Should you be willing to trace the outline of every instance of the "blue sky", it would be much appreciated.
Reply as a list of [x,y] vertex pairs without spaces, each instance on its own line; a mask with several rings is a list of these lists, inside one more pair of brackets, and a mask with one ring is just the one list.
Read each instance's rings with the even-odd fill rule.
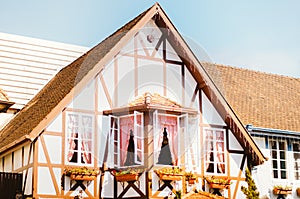
[[[218,0],[190,0],[178,1],[162,0],[158,1],[180,33],[185,37],[203,48],[208,55],[210,61],[221,64],[228,65],[296,77],[300,77],[300,1],[294,0],[256,0],[248,1],[232,0],[226,1]],[[67,43],[91,47],[100,42],[120,27],[145,10],[153,5],[156,1],[134,0],[87,0],[83,1],[75,0],[51,0],[46,1],[36,0],[12,0],[8,1],[0,0],[0,32],[8,33]]]

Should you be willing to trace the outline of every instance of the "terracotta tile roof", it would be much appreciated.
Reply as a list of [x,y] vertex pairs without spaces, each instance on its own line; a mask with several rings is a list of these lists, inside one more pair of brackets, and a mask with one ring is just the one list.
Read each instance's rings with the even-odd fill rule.
[[129,22],[99,44],[60,71],[18,114],[0,131],[0,149],[22,137],[30,134],[33,129],[55,108],[58,104],[83,78],[87,73],[93,69],[96,65],[121,39],[151,8],[142,13],[133,20]]
[[246,69],[237,68],[229,66],[219,65],[208,63],[203,63],[203,65],[221,91],[228,102],[244,125],[251,124],[256,127],[276,129],[300,132],[300,79],[284,76],[254,71]]
[[160,95],[156,93],[152,94],[148,92],[147,92],[142,95],[138,97],[134,100],[128,104],[128,106],[132,106],[145,105],[154,105],[163,106],[174,107],[181,108],[181,106],[177,103],[174,101],[170,100],[170,99]]

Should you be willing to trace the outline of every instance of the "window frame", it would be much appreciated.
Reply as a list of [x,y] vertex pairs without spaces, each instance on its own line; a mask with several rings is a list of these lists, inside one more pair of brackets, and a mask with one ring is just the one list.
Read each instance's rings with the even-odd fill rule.
[[[287,159],[287,149],[288,145],[287,140],[275,138],[271,138],[270,140],[269,138],[270,159],[271,159],[272,171],[273,175],[272,177],[273,179],[286,180],[290,177],[288,176]],[[280,142],[283,142],[284,144],[284,149],[280,149]],[[285,164],[285,168],[281,168],[281,162],[284,162]],[[272,146],[273,148],[272,142],[276,143],[276,148],[273,149]],[[282,177],[282,172],[285,172],[285,178]],[[280,157],[283,153],[284,155],[284,159]],[[276,161],[277,168],[274,168],[275,164],[274,164]],[[277,177],[275,177],[275,171],[277,171]],[[276,158],[275,156],[276,153]]]
[[[108,154],[112,155],[110,157],[109,164],[114,165],[112,166],[118,168],[122,168],[135,167],[144,166],[145,162],[144,161],[144,141],[145,143],[144,136],[144,114],[135,110],[133,114],[123,115],[119,116],[109,115],[109,124],[108,122],[109,128],[108,137],[109,149]],[[120,118],[130,117],[133,116],[134,123],[133,126],[134,141],[136,145],[135,144],[134,163],[137,165],[124,166],[126,165],[121,165],[121,139]],[[116,126],[112,126],[112,121],[115,122]],[[141,157],[138,157],[138,153],[142,154]],[[140,147],[138,147],[138,142],[140,143]],[[140,120],[136,119],[140,116]]]
[[[69,165],[93,165],[94,163],[94,144],[95,146],[94,138],[95,126],[94,128],[95,117],[93,114],[81,113],[83,112],[66,111],[65,130],[65,159],[65,163]],[[90,150],[88,151],[90,154],[90,163],[88,163],[82,162],[82,154],[84,153],[82,145],[83,145],[83,141],[87,141],[90,142]],[[84,135],[83,132],[85,128],[83,118],[86,117],[90,117],[91,121],[91,123],[89,127],[88,128],[88,133],[87,135],[85,130],[85,136],[89,135],[90,133],[89,137],[83,138]],[[71,115],[79,117],[78,118],[78,124],[74,126],[69,126],[69,119]],[[77,149],[70,149],[70,140],[77,140]],[[69,161],[69,155],[70,151],[72,152],[73,151],[72,159],[73,159],[74,154],[77,153],[76,162]],[[70,128],[73,129],[74,127],[77,128],[77,138],[72,137],[70,130]],[[74,144],[75,142],[71,143]]]
[[[209,166],[205,166],[207,167],[204,172],[209,175],[218,175],[222,176],[223,175],[227,175],[228,169],[227,153],[226,146],[227,146],[226,129],[216,128],[206,127],[204,128],[203,129],[203,135],[204,155],[204,159],[203,161],[204,165],[211,164],[213,164],[213,170],[215,171],[211,172],[207,171],[207,170]],[[220,141],[216,139],[216,132],[222,132],[223,134],[223,141],[222,139],[223,145],[223,149],[224,159],[222,163],[224,166],[224,173],[220,173],[216,171],[218,171],[218,165],[217,142]],[[207,146],[208,142],[206,138],[207,131],[212,131],[212,137],[213,135],[212,141],[211,139],[213,145],[212,147],[213,157],[213,161],[207,161]]]
[[[300,179],[300,145],[299,140],[293,140],[291,143],[293,155],[293,167],[294,173],[293,171],[294,176],[293,176],[295,180],[299,181]],[[298,145],[298,149],[297,152],[294,148],[294,144],[297,144]],[[299,158],[297,159],[295,159],[295,155],[297,154]],[[298,162],[298,167],[297,165]]]

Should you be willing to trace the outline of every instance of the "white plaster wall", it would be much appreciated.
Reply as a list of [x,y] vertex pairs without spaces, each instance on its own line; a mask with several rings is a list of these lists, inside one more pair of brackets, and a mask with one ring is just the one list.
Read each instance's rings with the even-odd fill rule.
[[229,149],[231,150],[235,150],[244,151],[244,150],[239,143],[236,138],[233,134],[231,130],[229,130],[229,140],[228,138],[229,145]]
[[167,93],[167,97],[171,99],[180,103],[182,102],[182,89],[178,89],[182,86],[181,79],[181,68],[177,65],[171,64],[167,64],[166,71],[166,77]]
[[[28,170],[26,182],[24,194],[28,195],[32,194],[32,180],[33,176],[32,172],[33,170],[34,169],[30,168]],[[23,185],[25,181],[26,171],[23,171]]]
[[38,174],[37,172],[38,180],[38,188],[37,193],[40,194],[45,194],[56,195],[55,188],[54,188],[50,173],[48,167],[38,167]]
[[62,137],[58,136],[44,135],[44,137],[46,148],[47,148],[51,163],[54,164],[61,164],[62,156]]
[[230,156],[230,175],[233,176],[238,176],[238,175],[240,171],[240,166],[242,161],[243,155],[244,154],[235,154],[231,153]]
[[61,113],[46,127],[46,131],[53,132],[62,132],[62,115]]
[[160,94],[162,96],[164,95],[163,91],[164,87],[163,80],[163,66],[162,62],[158,62],[147,60],[145,60],[139,59],[138,72],[138,96],[142,96],[145,92],[156,93]]
[[[24,164],[27,165],[28,163],[29,154],[30,150],[30,145],[26,145],[25,147],[24,145]],[[29,159],[29,164],[33,163],[33,152],[32,151],[34,150],[31,150],[30,161]]]
[[95,104],[95,80],[92,80],[83,90],[79,93],[75,89],[75,93],[79,94],[78,95],[73,97],[73,98],[72,102],[68,105],[69,108],[87,110],[94,110]]
[[41,142],[38,142],[38,162],[41,163],[47,163],[43,147],[42,146]]
[[4,172],[11,172],[12,170],[12,156],[13,155],[9,154],[5,156],[4,159],[5,164],[4,165]]
[[201,91],[202,93],[202,99],[203,117],[203,122],[209,124],[221,125],[226,126],[225,122],[223,120],[218,113],[214,107],[208,99],[203,91]]
[[14,152],[14,168],[15,170],[21,168],[22,166],[22,148],[19,149]]
[[189,71],[186,67],[185,65],[185,88],[184,92],[185,96],[185,101],[184,106],[186,107],[190,107],[190,106],[192,99],[197,84],[195,80]]
[[104,91],[103,85],[102,85],[100,80],[98,79],[100,78],[97,78],[98,86],[98,111],[108,110],[111,109],[111,108],[106,95]]
[[113,181],[114,183],[113,179],[114,180],[112,176],[109,172],[105,172],[104,177],[103,187],[102,192],[102,197],[113,198],[114,192],[114,188]]
[[118,83],[116,86],[117,93],[118,99],[118,106],[126,106],[129,102],[133,100],[134,92],[134,83],[135,79],[133,78],[135,77],[134,72],[134,59],[133,57],[123,56],[118,56]]

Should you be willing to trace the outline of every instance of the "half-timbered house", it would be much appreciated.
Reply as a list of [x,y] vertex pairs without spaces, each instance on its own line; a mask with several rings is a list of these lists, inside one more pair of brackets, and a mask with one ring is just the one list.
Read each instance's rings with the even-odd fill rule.
[[[22,193],[37,198],[74,198],[77,194],[87,198],[160,198],[181,193],[186,197],[194,189],[210,192],[229,198],[244,198],[243,194],[240,190],[245,183],[244,171],[247,166],[256,166],[265,162],[265,157],[218,87],[204,67],[197,58],[159,5],[156,4],[138,16],[72,63],[60,70],[26,106],[0,131],[0,170],[6,172],[23,173]],[[208,182],[211,177],[228,181],[225,187],[214,187]],[[193,173],[197,181],[195,184],[188,183],[185,173]],[[128,170],[136,171],[137,175],[130,179],[118,177],[126,174]]]

